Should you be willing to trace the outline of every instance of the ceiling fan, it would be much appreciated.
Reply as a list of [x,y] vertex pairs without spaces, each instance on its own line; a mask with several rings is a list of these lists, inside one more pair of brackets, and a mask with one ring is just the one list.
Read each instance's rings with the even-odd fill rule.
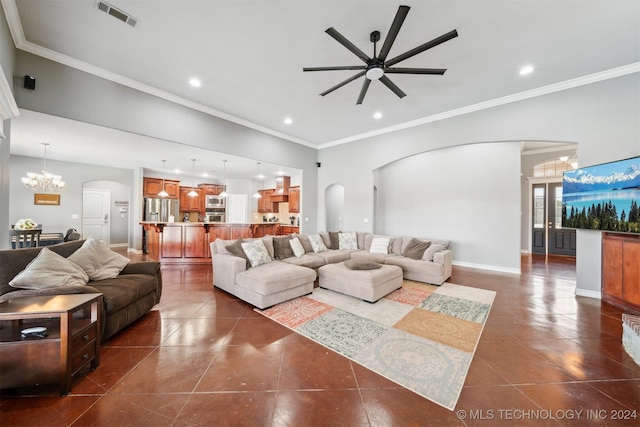
[[420,74],[443,75],[447,69],[419,68],[408,68],[392,67],[396,64],[458,36],[456,29],[393,58],[387,61],[387,56],[409,11],[410,6],[399,6],[398,10],[380,52],[377,54],[377,43],[380,39],[380,31],[373,31],[370,35],[370,41],[374,43],[374,54],[371,58],[332,27],[324,31],[357,56],[366,65],[321,67],[304,67],[303,72],[312,71],[362,70],[356,74],[342,82],[319,94],[324,96],[361,77],[366,76],[356,103],[358,105],[362,103],[372,80],[379,80],[399,97],[402,98],[407,95],[388,78],[385,74]]

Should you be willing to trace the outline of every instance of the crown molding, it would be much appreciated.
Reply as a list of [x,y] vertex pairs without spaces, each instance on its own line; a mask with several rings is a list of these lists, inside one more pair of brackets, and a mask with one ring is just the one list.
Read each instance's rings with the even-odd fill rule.
[[283,139],[316,149],[316,145],[304,140],[291,136],[204,105],[194,102],[124,76],[95,66],[33,43],[26,40],[20,19],[15,0],[1,0],[5,13],[10,31],[16,48],[61,64],[131,88],[204,113]]
[[569,89],[631,74],[640,72],[640,62],[636,62],[631,64],[569,80],[514,94],[479,103],[399,124],[352,136],[317,146],[319,150],[336,146],[343,144],[373,137],[406,129],[475,112],[532,98],[566,90]]

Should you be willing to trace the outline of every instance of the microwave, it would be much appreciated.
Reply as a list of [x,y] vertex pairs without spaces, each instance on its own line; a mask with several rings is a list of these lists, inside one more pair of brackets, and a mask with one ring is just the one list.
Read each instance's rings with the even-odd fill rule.
[[206,222],[220,222],[224,223],[225,221],[225,214],[223,213],[211,212],[207,212],[206,215]]
[[225,208],[225,198],[217,195],[206,195],[205,198],[205,209]]

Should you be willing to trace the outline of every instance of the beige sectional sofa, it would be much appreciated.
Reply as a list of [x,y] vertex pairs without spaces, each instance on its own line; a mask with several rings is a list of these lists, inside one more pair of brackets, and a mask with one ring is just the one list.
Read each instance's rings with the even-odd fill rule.
[[[229,240],[218,239],[210,244],[214,277],[214,285],[261,309],[266,308],[281,302],[311,293],[313,289],[318,269],[324,265],[340,263],[347,260],[372,261],[385,265],[400,266],[404,278],[431,284],[440,285],[450,277],[452,270],[452,255],[448,241],[439,239],[417,239],[407,236],[380,236],[362,232],[350,233],[357,241],[357,249],[354,242],[349,249],[340,248],[340,233],[318,233],[327,250],[314,251],[309,235],[267,236],[259,239]],[[262,255],[262,261],[253,266],[240,246],[249,244],[256,240],[261,240],[268,254]],[[423,258],[415,259],[409,257],[408,249],[418,242],[429,247],[424,251]],[[297,237],[305,252],[299,256],[294,255],[288,242]]]

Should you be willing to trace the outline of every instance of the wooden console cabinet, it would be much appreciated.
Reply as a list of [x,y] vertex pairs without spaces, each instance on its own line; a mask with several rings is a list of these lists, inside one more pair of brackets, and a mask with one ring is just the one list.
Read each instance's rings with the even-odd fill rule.
[[640,235],[607,233],[603,233],[602,242],[602,300],[628,310],[640,313]]
[[[72,377],[90,363],[92,370],[99,366],[100,320],[100,304],[102,304],[102,293],[47,296],[36,296],[16,298],[0,305],[0,389],[60,383],[60,395],[67,395],[71,391]],[[22,336],[21,331],[29,327],[46,326],[48,335],[43,338]]]

